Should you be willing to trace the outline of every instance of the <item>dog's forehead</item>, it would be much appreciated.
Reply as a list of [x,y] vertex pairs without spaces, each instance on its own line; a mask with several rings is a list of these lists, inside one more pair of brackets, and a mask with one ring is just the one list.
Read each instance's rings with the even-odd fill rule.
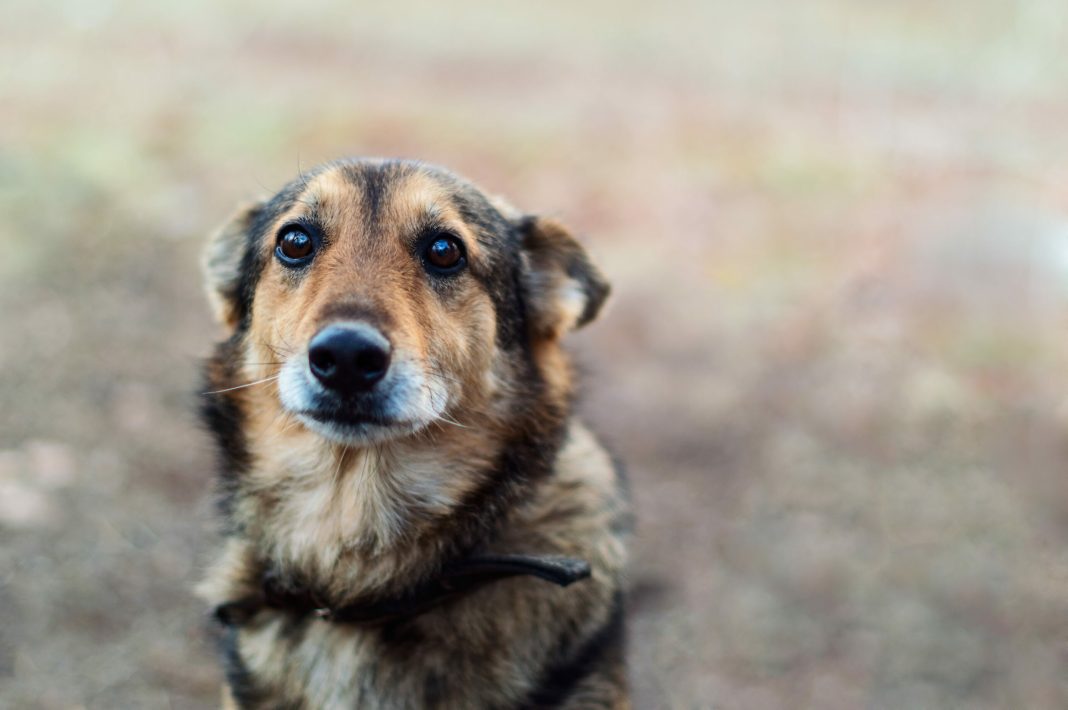
[[327,165],[302,179],[300,193],[292,209],[319,222],[325,227],[347,230],[358,228],[372,234],[394,231],[413,233],[429,224],[465,228],[481,243],[499,245],[510,237],[509,221],[477,187],[444,170],[415,163],[392,161],[354,161]]

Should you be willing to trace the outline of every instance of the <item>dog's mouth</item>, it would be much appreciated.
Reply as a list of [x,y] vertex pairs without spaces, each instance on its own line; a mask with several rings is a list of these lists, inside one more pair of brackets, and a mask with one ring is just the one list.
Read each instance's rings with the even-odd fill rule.
[[391,374],[369,391],[342,394],[328,391],[317,383],[300,361],[296,360],[283,367],[279,381],[279,394],[283,408],[298,419],[305,427],[329,440],[348,445],[361,445],[400,437],[413,433],[426,426],[440,415],[449,395],[440,384],[427,381],[419,368],[395,366]]
[[352,396],[338,396],[333,393],[318,391],[311,385],[304,390],[303,400],[298,407],[287,407],[289,411],[311,428],[321,432],[325,428],[332,432],[340,431],[365,433],[380,430],[411,427],[412,423],[404,406],[398,406],[397,387],[384,387],[379,391],[367,392]]
[[350,445],[365,444],[392,438],[411,432],[419,428],[418,423],[385,416],[375,413],[369,413],[329,407],[302,410],[294,412],[295,416],[308,428],[327,439],[340,443]]
[[379,426],[392,426],[399,423],[396,419],[383,416],[377,413],[368,413],[330,407],[326,408],[311,409],[295,412],[298,417],[310,419],[321,424],[340,426],[358,427]]

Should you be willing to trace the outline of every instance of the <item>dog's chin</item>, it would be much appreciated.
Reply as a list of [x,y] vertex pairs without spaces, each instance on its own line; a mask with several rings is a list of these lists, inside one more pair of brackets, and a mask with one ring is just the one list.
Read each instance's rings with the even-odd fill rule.
[[417,421],[400,421],[376,418],[348,417],[309,411],[293,412],[298,420],[311,431],[334,443],[355,447],[385,442],[411,435],[426,426],[426,423]]

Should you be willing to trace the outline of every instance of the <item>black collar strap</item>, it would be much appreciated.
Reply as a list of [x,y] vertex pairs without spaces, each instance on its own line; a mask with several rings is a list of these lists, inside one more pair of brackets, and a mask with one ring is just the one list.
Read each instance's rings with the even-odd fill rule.
[[223,604],[215,609],[215,617],[226,626],[241,626],[264,606],[300,615],[312,615],[338,623],[373,625],[414,617],[443,603],[492,582],[516,576],[533,576],[564,587],[591,576],[589,563],[579,559],[557,556],[501,555],[478,555],[447,565],[440,575],[401,596],[337,607],[320,604],[311,593],[280,588],[271,576],[264,579],[262,594]]

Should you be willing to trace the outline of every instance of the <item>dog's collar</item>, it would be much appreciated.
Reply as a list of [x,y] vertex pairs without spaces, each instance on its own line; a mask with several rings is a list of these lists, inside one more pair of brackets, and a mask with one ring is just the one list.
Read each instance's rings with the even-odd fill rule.
[[264,607],[281,610],[301,616],[310,615],[338,623],[373,625],[415,617],[447,601],[463,595],[491,582],[517,576],[533,576],[564,587],[591,576],[590,566],[586,561],[567,557],[508,554],[504,555],[477,555],[447,565],[440,575],[399,596],[333,607],[320,603],[312,593],[281,588],[272,577],[264,577],[261,594],[222,604],[215,609],[215,618],[225,626],[241,626]]

